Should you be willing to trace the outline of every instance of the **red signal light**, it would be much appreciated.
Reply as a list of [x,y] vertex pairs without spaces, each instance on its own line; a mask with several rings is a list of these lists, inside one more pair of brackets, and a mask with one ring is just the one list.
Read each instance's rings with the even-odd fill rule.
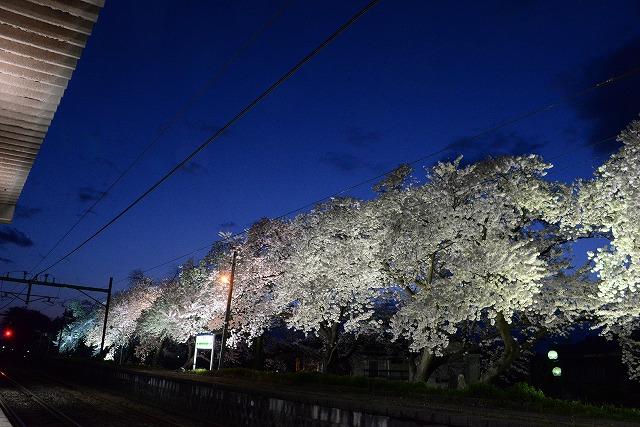
[[13,330],[8,328],[6,329],[5,329],[3,334],[5,338],[11,338],[13,335]]

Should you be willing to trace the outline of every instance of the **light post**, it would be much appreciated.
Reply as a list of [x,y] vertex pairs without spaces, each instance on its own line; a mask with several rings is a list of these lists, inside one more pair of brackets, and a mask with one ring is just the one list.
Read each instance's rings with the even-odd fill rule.
[[218,370],[220,370],[223,363],[224,351],[226,343],[226,338],[230,316],[231,302],[233,289],[235,269],[237,255],[237,251],[233,252],[231,273],[229,277],[229,286],[227,303],[226,308],[225,319],[222,334],[220,354],[219,355]]

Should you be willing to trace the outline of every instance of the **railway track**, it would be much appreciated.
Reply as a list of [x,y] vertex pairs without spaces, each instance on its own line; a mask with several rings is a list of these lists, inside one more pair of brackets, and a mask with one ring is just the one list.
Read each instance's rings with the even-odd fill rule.
[[49,427],[62,426],[68,426],[81,427],[82,425],[64,413],[50,405],[26,387],[8,375],[5,371],[0,370],[0,381],[13,387],[13,389],[5,390],[0,397],[0,406],[12,425],[17,427],[38,426],[45,426]]
[[193,426],[210,425],[196,420],[165,413],[159,413],[157,409],[146,407],[123,397],[87,388],[76,384],[71,384],[43,372],[13,367],[10,373],[5,369],[0,370],[0,385],[5,385],[0,390],[0,406],[13,426],[44,427],[73,426],[136,426],[171,427],[188,425]]
[[[120,424],[118,425],[138,425],[143,423],[146,425],[174,427],[183,425],[139,408],[129,408],[130,413],[126,415],[119,414],[117,418]],[[48,383],[56,385],[72,392],[82,394],[87,392],[79,386],[38,371],[38,379],[41,381],[46,380]],[[91,394],[91,398],[99,402],[100,407],[111,411],[122,410],[121,404],[109,399],[104,395],[94,391]],[[196,420],[192,420],[195,426],[199,424]]]

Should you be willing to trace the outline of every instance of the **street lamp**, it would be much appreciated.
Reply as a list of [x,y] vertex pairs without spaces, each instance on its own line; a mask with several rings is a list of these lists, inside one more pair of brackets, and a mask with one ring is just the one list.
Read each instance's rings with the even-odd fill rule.
[[558,355],[557,351],[553,350],[550,350],[547,355],[548,359],[551,360],[556,360],[558,359]]
[[234,250],[232,260],[232,266],[230,275],[228,277],[226,274],[221,276],[220,280],[224,283],[228,283],[229,285],[228,296],[226,308],[225,318],[222,335],[221,344],[220,355],[218,365],[218,370],[220,370],[223,363],[224,351],[226,343],[226,338],[230,316],[231,303],[233,288],[237,253],[238,252]]

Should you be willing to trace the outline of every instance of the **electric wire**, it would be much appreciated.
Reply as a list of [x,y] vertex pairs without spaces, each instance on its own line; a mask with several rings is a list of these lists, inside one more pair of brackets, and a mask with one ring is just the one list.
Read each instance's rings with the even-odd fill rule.
[[38,275],[52,268],[79,250],[127,213],[130,210],[151,193],[198,154],[252,110],[307,63],[316,56],[333,41],[348,29],[360,18],[381,1],[379,0],[372,0],[330,35],[315,48],[300,60],[291,68],[249,103],[187,156],[164,175],[157,181],[110,220],[73,249],[35,275]]
[[[187,257],[193,255],[206,249],[210,249],[213,244],[218,243],[223,243],[245,234],[247,233],[247,228],[242,231],[231,235],[225,238],[207,242],[206,244],[182,255],[177,256],[161,263],[141,271],[145,274]],[[618,136],[612,136],[596,141],[591,141],[581,145],[584,147],[595,147],[608,142],[615,140]],[[557,155],[546,158],[545,161],[557,160],[574,152],[574,148],[570,148]],[[337,197],[344,193],[345,189],[340,191],[333,194],[335,195],[325,197],[305,206],[311,205],[314,206],[333,197]],[[557,172],[562,171],[576,164],[575,162],[562,168],[553,168],[550,172]],[[274,218],[274,220],[280,220],[290,215],[286,213]],[[113,281],[116,283],[120,283],[128,279],[124,277]],[[288,211],[294,213],[305,208],[301,208],[294,211]],[[579,163],[583,163],[586,161],[581,161]],[[481,183],[471,187],[473,188]]]
[[[608,86],[625,79],[636,75],[640,73],[640,67],[636,67],[602,81],[582,90],[575,92],[552,103],[511,118],[502,121],[495,125],[470,136],[464,139],[467,141],[473,141],[513,124],[551,110],[577,99],[595,90]],[[392,169],[347,187],[332,194],[313,201],[286,212],[274,218],[276,220],[283,218],[314,206],[329,199],[340,196],[364,185],[372,183],[386,176],[396,169]],[[246,230],[236,233],[223,240],[216,240],[182,255],[176,257],[142,272],[151,271],[209,248],[212,244],[219,241],[223,242],[230,239],[237,237],[246,233]],[[448,152],[453,148],[454,143],[450,143],[442,148],[406,163],[412,166],[441,154]],[[594,146],[613,140],[617,136],[612,136],[593,143]],[[118,279],[114,283],[120,283],[124,279]],[[547,159],[552,161],[554,156]],[[592,144],[586,143],[587,146]]]
[[209,90],[230,68],[245,52],[249,50],[252,46],[266,30],[270,28],[273,24],[293,2],[293,0],[286,0],[280,8],[232,54],[232,56],[217,69],[213,74],[187,102],[164,124],[159,127],[155,135],[151,140],[135,158],[97,198],[80,216],[71,226],[41,258],[29,271],[29,275],[63,242],[84,219],[111,191],[140,161],[153,146],[165,135],[167,131],[173,127],[199,99],[206,94]]
[[0,311],[4,310],[5,309],[12,304],[13,304],[16,299],[18,299],[19,296],[22,295],[23,291],[22,291],[16,295],[14,295],[12,299],[7,303],[0,307]]

